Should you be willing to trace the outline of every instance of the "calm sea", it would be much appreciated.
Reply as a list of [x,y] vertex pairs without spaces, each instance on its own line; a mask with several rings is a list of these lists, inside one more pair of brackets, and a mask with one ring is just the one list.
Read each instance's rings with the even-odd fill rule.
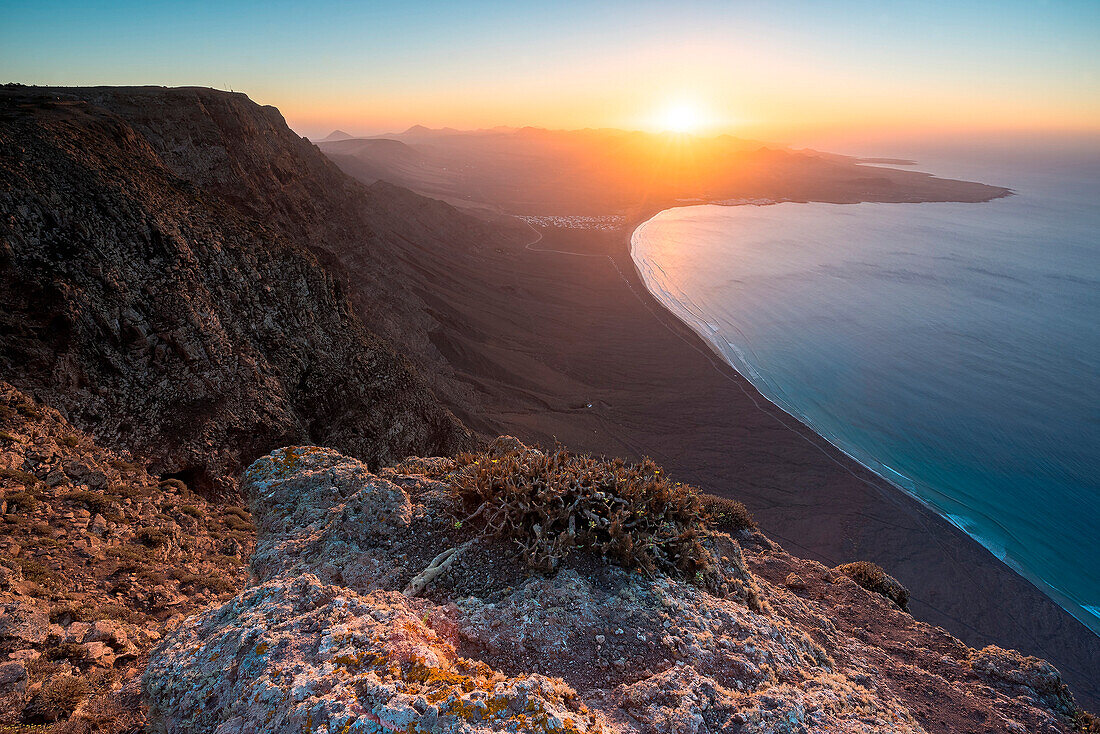
[[1090,628],[1100,633],[1100,158],[1095,149],[1083,152],[953,155],[948,163],[924,157],[917,169],[1011,187],[1016,195],[984,204],[799,204],[685,207],[664,211],[639,227],[633,237],[633,258],[651,292],[703,336],[766,396],[856,459],[925,502],[1024,575]]

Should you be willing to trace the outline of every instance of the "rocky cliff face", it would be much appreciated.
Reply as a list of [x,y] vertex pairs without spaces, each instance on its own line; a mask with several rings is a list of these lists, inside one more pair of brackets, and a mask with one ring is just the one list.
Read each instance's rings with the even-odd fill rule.
[[[715,595],[688,581],[634,573],[581,553],[549,576],[528,573],[513,548],[472,532],[473,517],[464,523],[451,486],[431,476],[446,476],[448,459],[412,461],[378,474],[333,450],[291,446],[256,461],[243,479],[259,529],[252,584],[226,604],[188,620],[154,651],[144,681],[152,725],[159,732],[425,731],[654,732],[1065,732],[1076,709],[1056,670],[1045,662],[996,648],[972,650],[940,630],[915,621],[892,602],[817,564],[796,561],[759,534],[713,535],[710,541],[733,593]],[[769,580],[781,567],[784,581]]]
[[[435,324],[390,252],[393,241],[443,242],[472,247],[506,234],[432,201],[383,185],[372,191],[344,176],[311,145],[290,132],[277,111],[236,95],[205,90],[123,89],[41,90],[15,87],[0,91],[0,363],[4,374],[107,442],[151,458],[154,473],[176,476],[201,491],[231,491],[240,468],[276,445],[305,440],[332,445],[376,465],[413,453],[449,453],[465,445],[470,435],[409,364],[430,365],[439,359],[427,336]],[[354,307],[329,247],[354,252],[363,267]]]

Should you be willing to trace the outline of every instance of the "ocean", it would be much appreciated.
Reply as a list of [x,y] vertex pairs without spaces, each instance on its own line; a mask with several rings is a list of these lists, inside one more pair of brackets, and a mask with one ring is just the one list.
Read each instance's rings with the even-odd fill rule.
[[706,205],[667,209],[639,226],[632,238],[632,257],[650,292],[707,340],[762,394],[854,458],[931,507],[1024,576],[1100,635],[1100,156],[1093,150],[983,151],[920,156],[916,170],[1010,187],[1015,195],[987,203]]

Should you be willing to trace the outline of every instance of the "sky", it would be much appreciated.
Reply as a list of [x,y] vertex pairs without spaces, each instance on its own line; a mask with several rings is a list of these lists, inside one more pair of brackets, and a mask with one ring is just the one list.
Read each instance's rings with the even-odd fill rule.
[[414,124],[466,128],[531,125],[554,128],[608,127],[659,130],[669,119],[684,120],[700,132],[727,132],[745,137],[805,144],[863,136],[1044,132],[1071,135],[1100,133],[1100,0],[1049,2],[926,0],[919,2],[644,2],[358,2],[105,2],[0,0],[0,80],[45,85],[200,85],[245,92],[256,101],[277,106],[298,133],[316,138],[338,128],[357,135],[400,130]]

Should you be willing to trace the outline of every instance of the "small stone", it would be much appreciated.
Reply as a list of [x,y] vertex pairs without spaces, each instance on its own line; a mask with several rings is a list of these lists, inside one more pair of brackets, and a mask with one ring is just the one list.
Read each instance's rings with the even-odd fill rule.
[[27,673],[25,665],[22,661],[10,661],[12,662],[0,663],[0,693],[21,695],[26,691],[27,683]]
[[789,573],[784,582],[785,586],[793,590],[802,590],[806,588],[806,584],[802,577],[794,573]]

